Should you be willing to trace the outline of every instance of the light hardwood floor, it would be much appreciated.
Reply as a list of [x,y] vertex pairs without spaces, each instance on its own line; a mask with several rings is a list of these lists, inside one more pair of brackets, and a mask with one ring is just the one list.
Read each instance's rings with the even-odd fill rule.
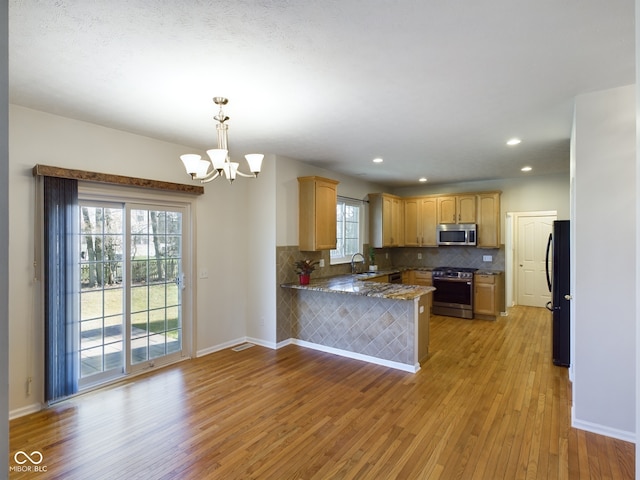
[[545,309],[517,307],[499,321],[472,321],[436,316],[432,318],[430,356],[419,373],[410,374],[291,345],[276,351],[257,346],[238,352],[227,350],[178,364],[62,403],[45,411],[14,420],[10,424],[11,467],[15,451],[42,452],[46,473],[10,472],[10,478],[83,479],[441,479],[631,479],[634,475],[634,445],[570,428],[570,386],[565,368],[552,366],[550,348],[550,317]]

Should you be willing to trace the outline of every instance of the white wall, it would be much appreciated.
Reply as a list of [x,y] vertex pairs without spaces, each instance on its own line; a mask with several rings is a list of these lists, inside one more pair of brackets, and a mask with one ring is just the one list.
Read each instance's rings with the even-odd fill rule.
[[246,319],[247,335],[251,340],[275,349],[276,337],[276,289],[280,287],[276,285],[276,193],[277,164],[275,155],[266,155],[263,164],[263,170],[255,180],[246,180],[248,192],[248,198],[244,221],[247,226],[247,263],[245,295],[248,300]]
[[[635,85],[578,96],[576,100],[573,177],[575,210],[572,214],[572,235],[573,300],[572,326],[574,383],[572,416],[574,426],[631,441],[635,440],[635,391],[636,283],[635,274],[636,254],[636,205],[637,187],[635,181]],[[611,232],[616,232],[612,243]]]
[[[16,415],[38,407],[43,397],[43,325],[39,313],[38,283],[33,281],[35,183],[30,171],[36,163],[190,184],[179,159],[180,154],[194,149],[12,105],[10,109],[9,142],[9,233],[10,237],[9,268],[11,279],[9,286],[9,360],[11,367],[9,377],[9,409]],[[230,185],[222,179],[205,185],[205,194],[196,199],[196,270],[208,268],[209,279],[196,279],[197,293],[195,310],[197,339],[193,351],[208,352],[246,336],[248,305],[246,274],[248,262],[249,220],[246,216],[248,184],[261,180],[241,179]],[[26,380],[33,377],[32,394],[27,396]]]

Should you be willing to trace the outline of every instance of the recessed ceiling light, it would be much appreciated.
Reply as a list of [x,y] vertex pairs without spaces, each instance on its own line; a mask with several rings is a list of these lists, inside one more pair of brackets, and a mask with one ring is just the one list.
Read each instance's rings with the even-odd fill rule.
[[521,139],[517,138],[511,138],[505,143],[510,146],[514,146],[519,144],[521,143]]
[[532,170],[532,167],[528,166],[525,166],[521,168],[521,171],[526,172],[528,172]]
[[373,161],[375,163],[382,163],[383,161],[383,159],[379,157],[378,158],[374,158]]
[[427,182],[427,178],[425,177],[421,177],[420,179],[419,177],[419,182],[423,182],[421,183]]

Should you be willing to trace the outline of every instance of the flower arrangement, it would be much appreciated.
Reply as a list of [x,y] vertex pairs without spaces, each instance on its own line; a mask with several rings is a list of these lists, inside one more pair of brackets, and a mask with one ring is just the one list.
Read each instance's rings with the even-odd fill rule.
[[304,260],[300,260],[295,262],[295,272],[299,275],[310,275],[316,268],[320,261],[314,261],[307,259]]

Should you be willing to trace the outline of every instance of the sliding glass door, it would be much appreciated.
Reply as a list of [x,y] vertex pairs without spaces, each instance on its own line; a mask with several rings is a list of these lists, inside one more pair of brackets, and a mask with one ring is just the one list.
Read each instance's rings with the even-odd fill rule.
[[125,225],[122,205],[80,203],[79,249],[80,269],[80,317],[79,328],[80,376],[79,383],[80,387],[106,380],[124,373],[124,333],[125,329],[123,276],[124,270],[124,231]]
[[184,284],[182,265],[184,238],[184,208],[153,205],[81,201],[80,205],[79,254],[80,284],[79,288],[80,318],[78,323],[79,337],[79,384],[80,388],[179,359],[185,352],[182,295]]
[[129,331],[130,347],[129,363],[132,368],[152,366],[160,359],[164,361],[181,354],[183,333],[182,320],[182,287],[184,283],[182,275],[182,211],[176,210],[145,208],[137,206],[128,208],[130,223],[128,237],[130,268],[128,293],[131,323]]

